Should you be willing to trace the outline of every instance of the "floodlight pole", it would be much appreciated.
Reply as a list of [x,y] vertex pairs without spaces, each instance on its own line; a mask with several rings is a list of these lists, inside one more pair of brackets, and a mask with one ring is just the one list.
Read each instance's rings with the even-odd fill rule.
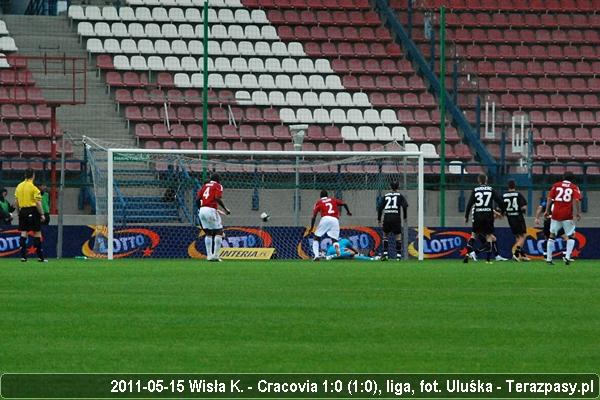
[[[300,226],[300,185],[299,162],[299,158],[297,155],[295,158],[295,185],[294,204],[294,208],[295,226]],[[309,125],[303,124],[297,125],[291,125],[290,128],[292,135],[294,151],[298,152],[302,150],[303,141],[305,136],[305,132]]]
[[56,169],[57,155],[56,128],[56,111],[57,105],[53,104],[50,105],[51,111],[51,183],[50,198],[51,208],[50,212],[53,214],[57,214],[57,173]]
[[[202,149],[207,151],[208,147],[208,73],[208,37],[209,29],[208,22],[209,1],[205,0],[203,10],[203,88],[203,136]],[[207,156],[202,154],[202,183],[206,182],[207,178]]]

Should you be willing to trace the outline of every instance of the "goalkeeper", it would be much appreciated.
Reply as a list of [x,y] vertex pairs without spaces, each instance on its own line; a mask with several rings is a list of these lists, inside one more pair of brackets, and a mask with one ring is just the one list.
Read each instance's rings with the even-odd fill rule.
[[339,257],[336,253],[336,249],[333,243],[329,245],[327,249],[325,258],[326,260],[339,259],[351,259],[372,261],[380,259],[377,257],[373,257],[362,255],[357,249],[353,247],[351,241],[346,238],[342,238],[337,242],[339,245],[340,254]]

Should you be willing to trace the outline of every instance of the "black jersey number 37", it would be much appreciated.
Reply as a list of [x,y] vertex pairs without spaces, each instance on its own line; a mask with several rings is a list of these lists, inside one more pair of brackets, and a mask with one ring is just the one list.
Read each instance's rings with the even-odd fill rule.
[[491,202],[492,194],[491,192],[476,192],[475,195],[476,199],[475,206],[478,207],[489,207]]

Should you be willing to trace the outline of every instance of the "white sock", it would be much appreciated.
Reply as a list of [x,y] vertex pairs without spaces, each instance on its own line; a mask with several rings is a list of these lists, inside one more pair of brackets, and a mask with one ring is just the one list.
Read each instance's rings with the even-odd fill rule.
[[575,245],[575,240],[573,239],[568,239],[567,242],[566,248],[566,252],[565,257],[568,259],[572,258],[571,257],[571,255]]
[[206,235],[205,238],[205,242],[207,258],[209,260],[213,258],[213,254],[212,250],[213,244],[213,240],[212,236],[208,235]]
[[222,236],[218,235],[214,237],[215,246],[214,249],[214,255],[213,253],[214,258],[219,258],[219,252],[222,246]]
[[552,239],[548,239],[547,242],[547,249],[546,260],[548,261],[552,261],[552,254],[554,250],[554,242],[556,242]]
[[313,251],[313,255],[315,258],[319,256],[320,255],[319,248],[319,242],[317,239],[313,239],[312,245]]

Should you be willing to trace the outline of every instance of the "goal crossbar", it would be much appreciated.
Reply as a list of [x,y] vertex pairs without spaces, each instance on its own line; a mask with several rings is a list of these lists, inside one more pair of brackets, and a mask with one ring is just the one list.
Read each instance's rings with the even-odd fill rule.
[[200,156],[221,155],[259,157],[275,157],[279,156],[284,158],[311,157],[327,157],[339,159],[345,159],[357,157],[364,157],[375,158],[379,157],[394,158],[416,158],[418,165],[417,179],[418,189],[417,229],[418,259],[423,261],[424,257],[423,246],[424,242],[424,154],[419,151],[402,151],[398,150],[382,151],[283,151],[216,150],[190,150],[152,149],[128,148],[107,148],[107,214],[108,218],[107,225],[107,259],[112,260],[114,255],[114,207],[113,203],[114,193],[114,154],[152,154]]

